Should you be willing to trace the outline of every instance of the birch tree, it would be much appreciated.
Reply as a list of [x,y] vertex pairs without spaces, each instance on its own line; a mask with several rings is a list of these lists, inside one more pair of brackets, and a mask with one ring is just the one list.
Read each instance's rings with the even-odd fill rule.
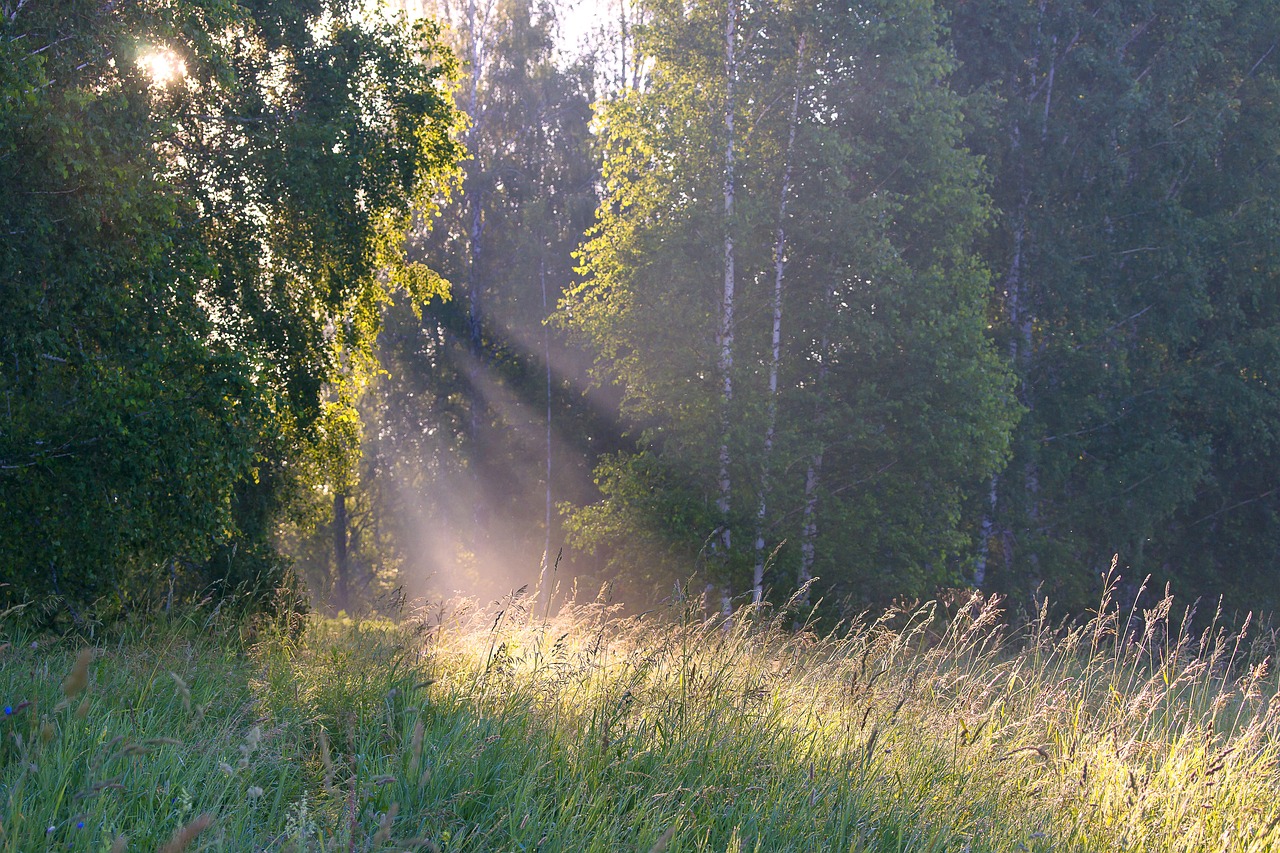
[[[736,541],[760,543],[710,563],[711,579],[737,592],[793,585],[801,572],[831,567],[829,583],[867,599],[956,576],[967,552],[958,509],[967,482],[999,467],[1016,407],[986,328],[987,279],[971,248],[986,213],[976,160],[960,149],[960,100],[945,86],[951,64],[930,6],[897,1],[874,6],[863,19],[836,7],[742,6],[731,41],[722,5],[656,3],[642,45],[652,65],[649,89],[610,101],[602,113],[607,197],[584,255],[584,282],[563,301],[562,321],[597,353],[596,380],[618,385],[638,442],[638,455],[611,459],[599,471],[604,500],[573,515],[570,526],[582,548],[607,548],[604,531],[647,544],[628,555],[638,561],[694,558],[728,526]],[[772,576],[759,558],[769,541],[784,543]],[[874,548],[848,561],[844,551],[859,538]],[[624,553],[612,552],[617,571],[637,571]],[[735,131],[732,159],[725,156],[729,114]],[[801,32],[807,73],[796,83]],[[736,108],[724,115],[707,107],[733,102]]]

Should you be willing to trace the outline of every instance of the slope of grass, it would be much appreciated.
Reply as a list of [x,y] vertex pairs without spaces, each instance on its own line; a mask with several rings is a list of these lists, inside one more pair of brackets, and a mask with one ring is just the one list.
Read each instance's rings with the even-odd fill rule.
[[551,619],[515,598],[495,610],[438,611],[402,623],[311,620],[300,632],[265,628],[247,642],[237,626],[189,620],[142,630],[80,658],[78,644],[7,634],[0,642],[0,699],[9,708],[0,730],[0,850],[215,850],[1060,851],[1262,851],[1280,848],[1275,681],[1253,647],[1213,629],[1192,638],[1169,621],[1170,602],[1125,617],[1107,602],[1089,623],[1055,629],[1043,620],[1008,638],[991,603],[974,598],[943,618],[935,604],[819,635],[790,629],[792,616],[751,607],[712,623],[682,604],[658,616],[622,619],[600,604],[570,608]]

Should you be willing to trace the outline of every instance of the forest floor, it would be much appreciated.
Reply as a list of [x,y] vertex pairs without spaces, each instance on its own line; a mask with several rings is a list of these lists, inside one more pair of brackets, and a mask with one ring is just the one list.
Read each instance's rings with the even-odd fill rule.
[[392,622],[309,619],[291,626],[247,625],[198,610],[96,643],[29,635],[0,620],[0,851],[76,850],[519,851],[1260,851],[1280,849],[1280,743],[1275,678],[1258,646],[1212,626],[1196,636],[1179,630],[1166,601],[1131,618],[1106,602],[1092,621],[1057,628],[1042,621],[1014,633],[1001,626],[994,604],[977,599],[948,608],[931,605],[817,634],[785,612],[751,607],[716,622],[677,602],[665,613],[625,619],[601,604],[573,607],[551,617],[514,598],[488,610],[461,607]]

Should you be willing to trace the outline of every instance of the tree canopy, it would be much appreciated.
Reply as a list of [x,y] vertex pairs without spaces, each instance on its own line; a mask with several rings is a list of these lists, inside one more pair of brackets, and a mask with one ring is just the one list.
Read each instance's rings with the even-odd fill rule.
[[203,589],[274,589],[292,562],[333,609],[357,608],[378,590],[499,592],[560,570],[641,602],[698,573],[711,606],[808,589],[852,609],[961,584],[1012,595],[1015,608],[1090,607],[1114,554],[1134,589],[1148,573],[1190,596],[1224,594],[1235,606],[1276,606],[1272,559],[1280,545],[1277,204],[1280,181],[1280,4],[1275,0],[1136,2],[619,0],[576,56],[556,41],[567,11],[552,2],[493,0],[427,3],[414,23],[353,0],[183,0],[177,4],[10,0],[0,17],[0,547],[4,602],[42,601],[60,618]]
[[[734,532],[715,554],[717,581],[734,594],[763,584],[792,588],[802,559],[860,602],[955,580],[963,547],[959,507],[966,488],[999,468],[1017,411],[1008,374],[987,333],[988,278],[973,244],[989,213],[978,160],[962,148],[963,103],[946,82],[953,67],[935,11],[927,4],[889,0],[850,17],[844,4],[742,6],[730,27],[725,4],[651,4],[652,19],[639,44],[650,65],[648,89],[621,94],[601,112],[605,192],[597,225],[584,249],[584,281],[562,303],[561,323],[596,353],[596,378],[621,385],[624,412],[639,429],[640,457],[619,456],[602,467],[603,501],[574,515],[575,540],[585,547],[610,548],[609,539],[645,541],[661,530],[687,563],[716,527]],[[663,564],[659,550],[616,547],[619,571]],[[772,577],[747,574],[753,536],[777,553]]]
[[388,288],[403,287],[420,301],[445,292],[439,277],[402,259],[401,236],[413,211],[427,208],[445,186],[460,154],[453,135],[459,119],[446,90],[454,66],[432,26],[363,15],[360,3],[61,3],[12,5],[0,23],[0,285],[0,391],[0,554],[9,584],[0,594],[19,601],[51,593],[71,603],[152,593],[167,578],[187,585],[279,582],[271,525],[301,471],[326,467],[303,462],[342,444],[326,438],[343,431],[350,387],[372,368],[372,344]]

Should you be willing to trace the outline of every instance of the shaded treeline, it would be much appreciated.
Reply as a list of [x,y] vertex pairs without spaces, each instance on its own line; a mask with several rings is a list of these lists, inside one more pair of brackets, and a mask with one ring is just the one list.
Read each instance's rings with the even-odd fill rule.
[[[496,591],[537,581],[566,549],[559,576],[612,582],[633,602],[659,597],[697,570],[712,609],[775,589],[788,594],[815,576],[824,599],[855,609],[962,584],[1011,594],[1016,608],[1088,607],[1115,552],[1130,582],[1151,574],[1186,596],[1225,594],[1234,607],[1274,608],[1271,561],[1280,548],[1274,436],[1280,429],[1276,185],[1280,177],[1280,5],[1274,0],[1156,2],[653,2],[605,4],[602,25],[576,54],[556,48],[562,8],[514,0],[466,0],[430,7],[458,61],[451,95],[466,124],[456,128],[437,75],[451,68],[436,46],[335,4],[274,17],[272,9],[201,18],[202,33],[87,10],[81,31],[23,8],[5,11],[3,228],[4,336],[1,551],[20,579],[5,595],[85,603],[123,576],[149,592],[256,576],[283,551],[334,608],[365,607],[383,592]],[[186,57],[189,84],[162,88],[130,63],[84,62],[113,37],[141,56],[149,39]],[[463,148],[460,178],[446,196],[441,178]]]
[[[1114,553],[1134,585],[1149,573],[1188,596],[1226,594],[1234,606],[1272,608],[1271,555],[1276,553],[1275,360],[1276,3],[900,3],[659,3],[609,7],[595,50],[570,62],[515,35],[528,26],[550,39],[557,10],[520,4],[452,8],[459,56],[482,58],[463,74],[459,106],[474,102],[467,181],[422,248],[455,284],[455,301],[427,312],[439,344],[415,363],[450,417],[437,421],[404,408],[404,424],[439,424],[444,457],[473,488],[428,478],[420,487],[450,520],[436,531],[491,573],[477,543],[495,533],[518,546],[500,582],[534,579],[546,538],[567,541],[576,571],[621,584],[631,597],[663,596],[673,580],[701,570],[715,598],[791,590],[816,574],[823,596],[859,607],[960,584],[1013,594],[1016,607],[1034,610],[1047,597],[1069,609],[1087,608]],[[553,434],[575,452],[551,459],[557,516],[545,521],[545,282],[555,303]],[[531,82],[537,75],[576,83],[555,95]],[[582,106],[596,96],[594,136]],[[414,368],[401,359],[390,372],[403,380]],[[594,491],[579,475],[594,467]]]

